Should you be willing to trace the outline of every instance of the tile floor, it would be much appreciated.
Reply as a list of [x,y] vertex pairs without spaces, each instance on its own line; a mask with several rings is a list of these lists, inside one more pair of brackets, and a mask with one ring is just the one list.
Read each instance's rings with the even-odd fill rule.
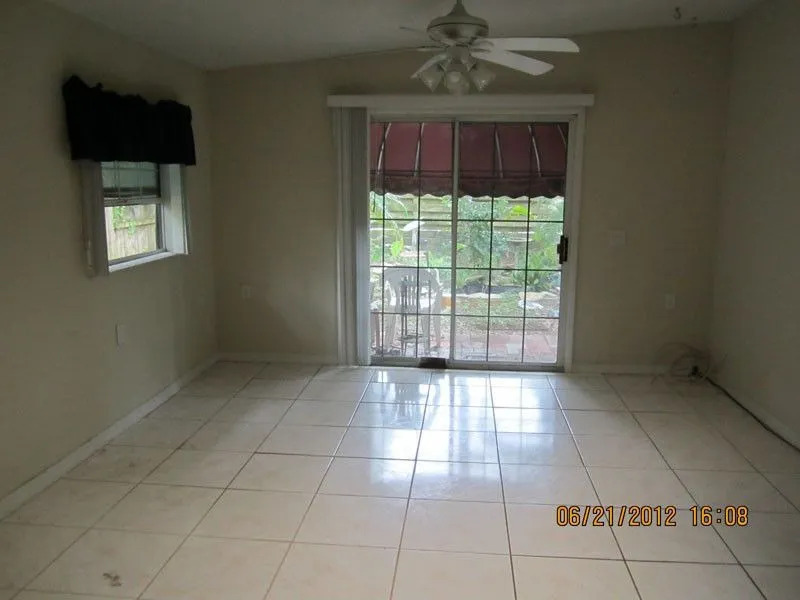
[[[81,600],[119,598],[158,600],[235,600],[614,599],[794,599],[800,597],[800,456],[711,386],[637,376],[583,376],[350,368],[222,362],[59,481],[0,522],[0,600]],[[556,526],[556,505],[667,505],[676,506],[676,526]],[[692,526],[690,508],[696,504],[749,506],[747,527]]]

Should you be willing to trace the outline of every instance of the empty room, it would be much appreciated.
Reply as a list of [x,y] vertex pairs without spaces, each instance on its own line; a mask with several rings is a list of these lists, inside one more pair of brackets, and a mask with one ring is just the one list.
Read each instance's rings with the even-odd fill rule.
[[0,0],[0,600],[797,600],[800,590],[800,4],[797,0],[305,0]]

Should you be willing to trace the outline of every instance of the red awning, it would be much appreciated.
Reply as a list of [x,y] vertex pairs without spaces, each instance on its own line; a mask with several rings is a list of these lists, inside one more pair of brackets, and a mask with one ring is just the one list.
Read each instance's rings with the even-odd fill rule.
[[[459,129],[459,195],[484,196],[551,196],[564,195],[566,176],[568,125],[564,123],[463,123]],[[399,122],[385,123],[376,122],[371,125],[370,140],[370,162],[372,189],[377,193],[450,195],[452,191],[453,124],[432,122],[424,123]]]

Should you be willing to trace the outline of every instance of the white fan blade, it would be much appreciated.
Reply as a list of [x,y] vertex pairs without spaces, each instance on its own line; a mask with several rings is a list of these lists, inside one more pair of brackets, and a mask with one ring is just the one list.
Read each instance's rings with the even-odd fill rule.
[[553,65],[542,61],[502,50],[495,50],[485,51],[477,50],[473,53],[477,58],[513,69],[527,73],[531,75],[541,75],[553,69]]
[[424,63],[411,77],[413,79],[419,76],[419,74],[423,72],[432,66],[438,63],[447,58],[447,54],[443,53],[434,56]]
[[510,51],[545,52],[579,52],[579,47],[571,40],[564,38],[488,38],[485,40],[491,43],[494,49]]

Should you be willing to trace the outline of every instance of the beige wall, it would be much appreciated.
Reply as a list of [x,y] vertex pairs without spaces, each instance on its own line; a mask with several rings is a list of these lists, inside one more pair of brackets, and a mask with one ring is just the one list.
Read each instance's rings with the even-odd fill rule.
[[[37,0],[0,0],[0,317],[0,498],[141,404],[215,351],[210,185],[206,76],[200,71],[163,57]],[[189,169],[186,183],[192,218],[193,255],[174,258],[91,280],[83,273],[79,186],[76,169],[69,159],[59,85],[73,71],[91,82],[101,81],[110,89],[143,93],[151,98],[174,97],[193,106],[200,166]],[[116,348],[115,323],[127,324],[131,340],[126,346]]]
[[[493,93],[586,92],[596,93],[596,106],[589,111],[587,123],[576,325],[575,358],[577,364],[649,365],[664,342],[683,342],[706,347],[710,307],[714,226],[727,98],[729,26],[715,25],[580,37],[581,55],[555,57],[556,70],[536,79],[497,68],[498,78],[490,87]],[[336,175],[330,120],[324,101],[330,93],[425,93],[422,85],[407,78],[424,58],[418,52],[227,70],[211,74],[214,162],[215,238],[219,334],[221,351],[335,358],[335,247]],[[625,229],[629,243],[622,250],[608,247],[608,230]],[[677,294],[677,309],[664,310],[664,293]],[[239,287],[242,283],[253,285],[253,298],[242,300]]]
[[731,92],[714,294],[713,347],[716,360],[725,359],[718,378],[730,393],[792,441],[800,444],[800,306],[800,181],[800,112],[800,4],[795,0],[770,0],[739,20],[734,29],[732,61]]

